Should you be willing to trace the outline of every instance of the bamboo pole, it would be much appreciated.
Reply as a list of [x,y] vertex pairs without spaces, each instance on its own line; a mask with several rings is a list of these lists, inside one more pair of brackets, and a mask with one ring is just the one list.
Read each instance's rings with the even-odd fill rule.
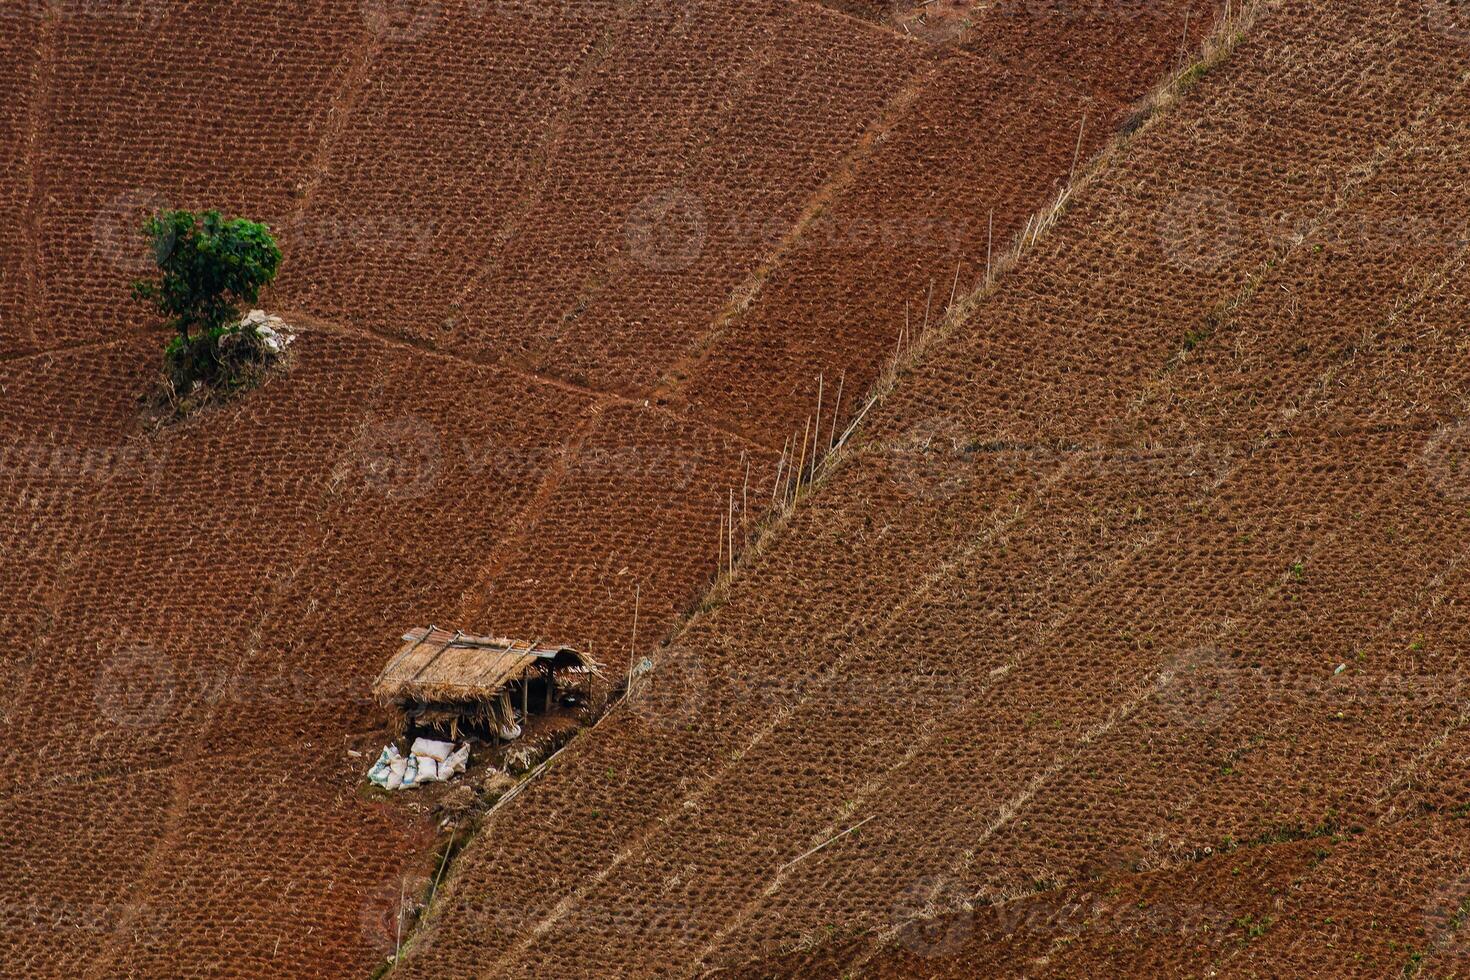
[[802,448],[800,464],[796,472],[796,480],[793,492],[793,501],[799,492],[806,465],[808,436],[810,435],[811,417],[807,417],[802,443]]
[[956,268],[953,280],[949,302],[946,308],[946,315],[949,315],[953,310],[961,267],[961,260],[957,259]]
[[797,459],[797,449],[794,430],[791,436],[791,454],[789,458],[785,479],[781,488],[781,506],[785,508],[790,494],[790,482],[795,470]]
[[781,480],[785,467],[790,440],[789,434],[783,445],[783,450],[780,458],[778,462],[778,468],[773,481],[772,494],[772,506],[776,506],[778,491],[782,487]]
[[840,414],[840,409],[845,381],[845,367],[839,377],[839,386],[835,405],[832,418],[831,430],[827,444],[827,451],[830,452],[835,441],[836,437],[837,425]]
[[749,542],[748,518],[749,514],[748,494],[751,466],[751,460],[747,454],[742,494],[742,529],[744,537],[744,546],[748,548]]
[[727,543],[728,572],[733,577],[733,528],[734,522],[733,499],[733,487],[728,488],[728,519],[727,524],[729,539]]
[[927,333],[930,316],[934,287],[934,279],[931,277],[929,284],[923,325],[919,334],[920,339]]
[[1071,184],[1075,177],[1076,168],[1079,162],[1080,154],[1087,117],[1086,111],[1082,116],[1081,123],[1079,127],[1079,134],[1074,152],[1074,156],[1068,183]]
[[786,485],[781,488],[782,495],[781,502],[783,508],[798,494],[795,490],[794,481],[797,477],[797,432],[792,428],[791,437],[791,466],[786,467]]
[[396,915],[396,929],[394,961],[395,965],[398,963],[401,952],[402,924],[404,901],[404,882],[402,876],[400,876],[400,898]]
[[818,445],[820,441],[822,402],[824,393],[824,373],[819,371],[819,382],[816,413],[816,419],[814,428],[811,470],[814,475],[819,455]]
[[[630,644],[630,651],[627,682],[625,688],[625,697],[631,697],[633,693],[632,689],[634,678],[634,667],[636,659],[636,642],[641,594],[641,583],[635,583],[635,605]],[[548,670],[548,683],[550,683],[550,674]]]
[[986,285],[989,286],[992,280],[992,262],[993,240],[993,209],[989,211],[988,226],[987,248],[986,269]]
[[849,828],[837,834],[793,859],[782,866],[781,871],[789,868],[813,854],[821,850],[837,840],[855,831],[879,815],[875,813]]
[[843,445],[856,429],[871,408],[878,400],[876,396],[870,396],[857,415],[844,429],[842,434],[837,443],[839,446]]
[[437,894],[437,889],[441,880],[451,852],[452,852],[454,843],[457,833],[457,825],[452,830],[449,844],[441,860],[441,863],[430,893],[429,900],[430,905]]

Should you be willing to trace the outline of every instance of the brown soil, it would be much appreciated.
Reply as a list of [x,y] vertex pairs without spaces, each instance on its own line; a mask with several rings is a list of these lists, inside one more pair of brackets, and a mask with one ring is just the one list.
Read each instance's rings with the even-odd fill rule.
[[[916,918],[881,942],[874,934],[834,938],[811,950],[775,956],[717,972],[722,977],[968,978],[978,976],[1171,976],[1330,975],[1337,976],[1452,975],[1465,964],[1465,938],[1454,918],[1470,890],[1460,876],[1470,852],[1470,830],[1464,819],[1429,817],[1361,832],[1327,833],[1299,840],[1252,844],[1153,872],[1110,875],[989,906]],[[944,882],[928,882],[909,897],[916,914],[927,901],[948,899]]]
[[[1156,941],[1125,920],[1070,944],[1050,929],[1004,944],[960,943],[982,974],[1196,972],[1380,975],[1451,964],[1460,951],[1452,910],[1463,897],[1465,688],[1467,483],[1459,462],[1466,369],[1466,84],[1470,53],[1454,32],[1428,32],[1420,4],[1267,4],[1244,38],[1090,181],[1046,238],[957,328],[933,341],[873,413],[847,460],[744,564],[731,585],[660,654],[646,687],[583,739],[466,850],[403,972],[414,976],[680,972],[781,960],[782,951],[815,948],[820,975],[839,975],[874,948],[887,950],[913,919],[967,902],[1005,914],[1106,887],[1235,915],[1195,952],[1181,952],[1198,917],[1169,918]],[[909,953],[897,952],[889,976],[925,972]]]
[[[933,45],[805,3],[582,4],[484,3],[374,4],[321,0],[303,5],[22,4],[0,24],[0,372],[0,511],[8,525],[0,632],[6,641],[3,843],[6,894],[39,896],[35,915],[9,916],[19,968],[32,975],[210,972],[256,976],[367,972],[392,945],[392,908],[432,872],[432,823],[409,808],[358,793],[367,760],[351,756],[387,731],[366,687],[404,625],[435,620],[582,642],[619,674],[627,666],[636,594],[642,653],[703,595],[713,575],[721,516],[736,508],[739,543],[764,505],[781,440],[806,407],[811,369],[848,369],[853,400],[889,349],[891,322],[795,359],[736,350],[747,296],[773,329],[809,330],[798,278],[827,287],[908,268],[901,283],[853,316],[894,305],[932,270],[908,265],[904,239],[871,244],[861,266],[807,237],[828,209],[852,227],[886,227],[917,192],[931,215],[972,206],[960,189],[991,186],[1000,238],[1070,169],[1079,106],[1111,119],[1167,64],[1183,1],[1139,32],[1139,59],[1016,80],[1068,56],[1069,35],[1041,18],[998,29],[1005,53]],[[144,269],[135,227],[142,213],[165,203],[246,213],[280,230],[287,265],[267,304],[301,330],[291,374],[158,434],[144,432],[139,405],[162,344],[125,288]],[[692,718],[704,701],[677,693],[656,724]],[[733,412],[700,393],[727,390],[771,397]],[[993,131],[978,158],[957,126]],[[615,807],[585,825],[612,830]]]
[[1178,62],[1182,26],[1190,16],[1190,46],[1211,22],[1214,3],[1154,4],[1145,14],[1118,19],[1098,12],[1108,5],[1073,4],[1068,17],[1000,10],[978,16],[962,47],[942,49],[942,59],[905,93],[903,107],[872,151],[853,164],[855,170],[739,316],[702,339],[692,364],[682,364],[663,397],[750,433],[799,431],[815,407],[819,373],[830,383],[845,374],[847,416],[894,351],[906,323],[909,337],[941,318],[955,289],[961,296],[985,275],[987,247],[999,256],[1041,201],[1065,182],[1075,160],[1084,162],[1107,141],[1149,84]]

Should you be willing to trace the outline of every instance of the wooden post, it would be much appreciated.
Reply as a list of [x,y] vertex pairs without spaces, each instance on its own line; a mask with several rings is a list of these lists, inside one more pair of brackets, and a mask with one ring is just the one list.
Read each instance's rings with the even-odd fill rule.
[[522,703],[521,705],[523,722],[528,722],[529,718],[529,673],[522,676],[521,685]]
[[554,675],[552,667],[548,665],[545,671],[545,680],[546,684],[544,706],[544,712],[549,713],[553,703]]

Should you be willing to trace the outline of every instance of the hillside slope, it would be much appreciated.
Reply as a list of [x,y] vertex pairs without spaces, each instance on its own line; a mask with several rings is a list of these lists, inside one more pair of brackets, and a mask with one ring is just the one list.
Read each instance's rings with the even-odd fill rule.
[[[1242,860],[1260,871],[1221,906],[1239,910],[1224,941],[1184,956],[1175,924],[1137,955],[1163,969],[1382,975],[1451,955],[1465,849],[1466,632],[1469,495],[1462,468],[1466,369],[1466,182],[1470,175],[1470,45],[1454,10],[1410,1],[1347,4],[1266,2],[1223,59],[1186,75],[1180,100],[1148,123],[1085,185],[1016,269],[928,342],[865,424],[859,444],[675,639],[625,706],[563,753],[550,773],[492,820],[457,863],[443,900],[412,946],[406,976],[574,974],[591,962],[612,973],[691,972],[808,947],[833,975],[848,962],[822,945],[857,933],[885,948],[912,918],[966,903],[1007,915],[1097,883],[1160,890],[1197,910]],[[956,944],[995,974],[1023,973],[1072,940],[1046,931],[1009,946]],[[1128,972],[1127,924],[1097,933],[1054,972]],[[923,968],[909,955],[889,975]]]
[[[8,732],[0,791],[0,887],[19,911],[0,925],[9,967],[33,976],[210,973],[256,976],[365,973],[394,946],[399,899],[425,890],[435,826],[423,813],[359,795],[363,769],[387,731],[366,687],[406,625],[439,621],[587,645],[616,672],[625,667],[636,595],[645,647],[705,593],[714,571],[719,523],[749,474],[752,524],[787,435],[812,409],[819,371],[847,380],[848,408],[888,358],[903,318],[954,265],[961,243],[894,220],[917,197],[929,214],[965,214],[972,249],[982,205],[1000,239],[1010,233],[1172,63],[1185,25],[1201,32],[1213,2],[1168,0],[1136,23],[1117,58],[1066,69],[1074,23],[1025,6],[976,23],[984,51],[952,38],[935,44],[807,2],[221,2],[9,5],[0,19],[0,414],[4,664],[0,706]],[[146,428],[138,401],[151,383],[163,337],[127,295],[127,281],[147,270],[135,225],[163,203],[247,214],[278,229],[287,259],[266,304],[301,329],[291,374],[161,433]],[[735,355],[747,306],[769,323],[817,327],[822,345],[764,362]],[[845,292],[853,265],[890,282],[872,306],[827,303],[817,321],[784,305]],[[761,412],[728,410],[722,390],[762,393]],[[996,134],[976,148],[956,128]],[[798,255],[799,273],[763,290]]]

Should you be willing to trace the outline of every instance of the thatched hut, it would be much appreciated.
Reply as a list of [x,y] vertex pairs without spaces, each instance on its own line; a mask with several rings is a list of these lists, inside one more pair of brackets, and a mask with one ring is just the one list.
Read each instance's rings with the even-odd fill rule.
[[496,739],[514,739],[521,733],[520,721],[536,711],[549,711],[555,703],[558,684],[569,674],[584,675],[600,673],[598,666],[589,656],[571,648],[505,638],[473,635],[431,627],[413,629],[403,635],[403,645],[373,682],[373,693],[380,704],[396,712],[401,734],[413,726],[438,731],[454,739],[473,732]]

